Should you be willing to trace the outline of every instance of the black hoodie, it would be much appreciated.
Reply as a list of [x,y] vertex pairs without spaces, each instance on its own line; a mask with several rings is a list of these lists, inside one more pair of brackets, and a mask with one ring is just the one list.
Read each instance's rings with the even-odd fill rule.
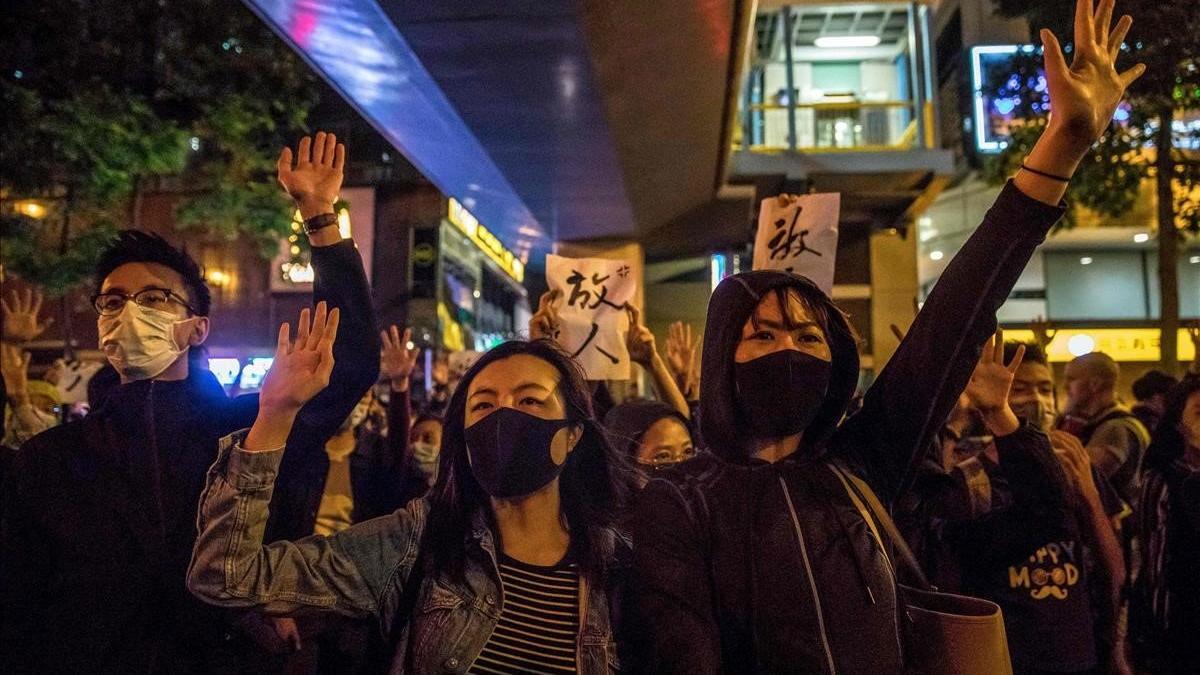
[[[858,380],[859,364],[854,336],[838,308],[806,279],[783,273],[763,271],[740,274],[721,282],[710,301],[701,378],[701,437],[710,453],[652,480],[639,497],[634,519],[634,585],[643,663],[648,672],[695,673],[721,672],[892,673],[903,670],[903,632],[893,571],[827,462],[836,458],[868,481],[886,504],[894,503],[970,377],[982,345],[996,328],[995,313],[1062,209],[1032,200],[1009,183],[974,234],[946,270],[897,352],[865,395],[862,410],[841,424]],[[734,398],[734,355],[743,327],[760,300],[776,288],[792,288],[826,309],[833,370],[824,405],[806,431],[800,452],[773,464],[748,457],[745,430],[749,428]]]

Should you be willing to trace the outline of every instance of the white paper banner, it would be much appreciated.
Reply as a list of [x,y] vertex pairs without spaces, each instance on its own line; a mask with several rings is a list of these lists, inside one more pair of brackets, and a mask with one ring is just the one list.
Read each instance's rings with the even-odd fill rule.
[[561,328],[558,340],[583,367],[589,380],[624,380],[630,378],[630,363],[625,340],[628,320],[624,307],[625,303],[633,299],[636,288],[632,266],[626,261],[588,258],[576,259],[547,255],[547,280],[550,290],[559,290],[558,311]]
[[792,272],[809,278],[828,295],[832,293],[838,236],[838,221],[840,209],[840,193],[821,193],[802,195],[788,206],[780,206],[777,198],[773,197],[761,201],[754,252],[753,270],[770,269]]

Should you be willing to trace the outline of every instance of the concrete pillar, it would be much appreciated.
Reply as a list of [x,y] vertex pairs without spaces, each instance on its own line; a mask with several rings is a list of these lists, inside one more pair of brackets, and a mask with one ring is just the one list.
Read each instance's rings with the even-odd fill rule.
[[898,346],[898,341],[891,332],[890,325],[894,324],[906,331],[915,316],[915,300],[918,296],[916,230],[910,227],[906,238],[898,230],[890,229],[872,233],[870,237],[871,305],[871,325],[873,352],[873,370],[879,373]]

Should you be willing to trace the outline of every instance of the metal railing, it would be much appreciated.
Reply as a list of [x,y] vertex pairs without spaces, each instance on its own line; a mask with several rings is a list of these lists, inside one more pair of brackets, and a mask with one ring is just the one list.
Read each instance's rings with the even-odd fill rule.
[[[733,143],[735,150],[768,153],[792,151],[816,151],[820,152],[908,150],[928,145],[932,140],[931,134],[920,134],[920,126],[930,129],[933,123],[932,103],[926,102],[919,111],[911,100],[865,101],[850,101],[758,103],[743,106],[742,123]],[[920,143],[923,135],[926,143]]]

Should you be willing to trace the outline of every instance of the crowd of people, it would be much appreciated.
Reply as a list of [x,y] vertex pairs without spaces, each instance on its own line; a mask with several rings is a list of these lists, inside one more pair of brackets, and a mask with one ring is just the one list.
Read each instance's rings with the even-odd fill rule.
[[1102,134],[1139,66],[1118,74],[1113,61],[1132,20],[1113,21],[1113,0],[1077,0],[1073,61],[1068,67],[1054,34],[1042,32],[1053,115],[1045,133],[930,294],[891,359],[865,391],[860,391],[859,339],[839,306],[805,277],[765,269],[729,276],[712,293],[701,344],[690,325],[672,325],[664,350],[630,304],[627,350],[653,385],[654,396],[616,402],[605,382],[593,381],[557,342],[560,296],[544,294],[524,339],[500,344],[457,371],[438,358],[432,383],[413,391],[418,352],[407,329],[377,326],[366,276],[353,240],[341,238],[332,208],[341,186],[346,148],[321,131],[280,153],[279,180],[303,217],[315,275],[312,306],[280,327],[273,364],[259,392],[229,397],[200,357],[210,329],[210,291],[195,260],[157,235],[124,230],[99,261],[92,300],[106,366],[91,376],[82,408],[68,414],[60,386],[31,378],[23,344],[44,333],[40,296],[32,291],[5,296],[0,362],[6,399],[0,527],[0,670],[11,673],[89,672],[878,673],[923,672],[910,602],[921,585],[993,602],[1003,612],[1003,655],[978,673],[1200,673],[1200,470],[1200,327],[1196,328],[1197,366],[1181,380],[1157,370],[1134,382],[1135,407],[1121,403],[1119,365],[1101,352],[1076,358],[1057,382],[1046,353],[1048,332],[1029,344],[1006,342],[995,317],[1033,253],[1062,213],[1065,188],[1085,152]]

